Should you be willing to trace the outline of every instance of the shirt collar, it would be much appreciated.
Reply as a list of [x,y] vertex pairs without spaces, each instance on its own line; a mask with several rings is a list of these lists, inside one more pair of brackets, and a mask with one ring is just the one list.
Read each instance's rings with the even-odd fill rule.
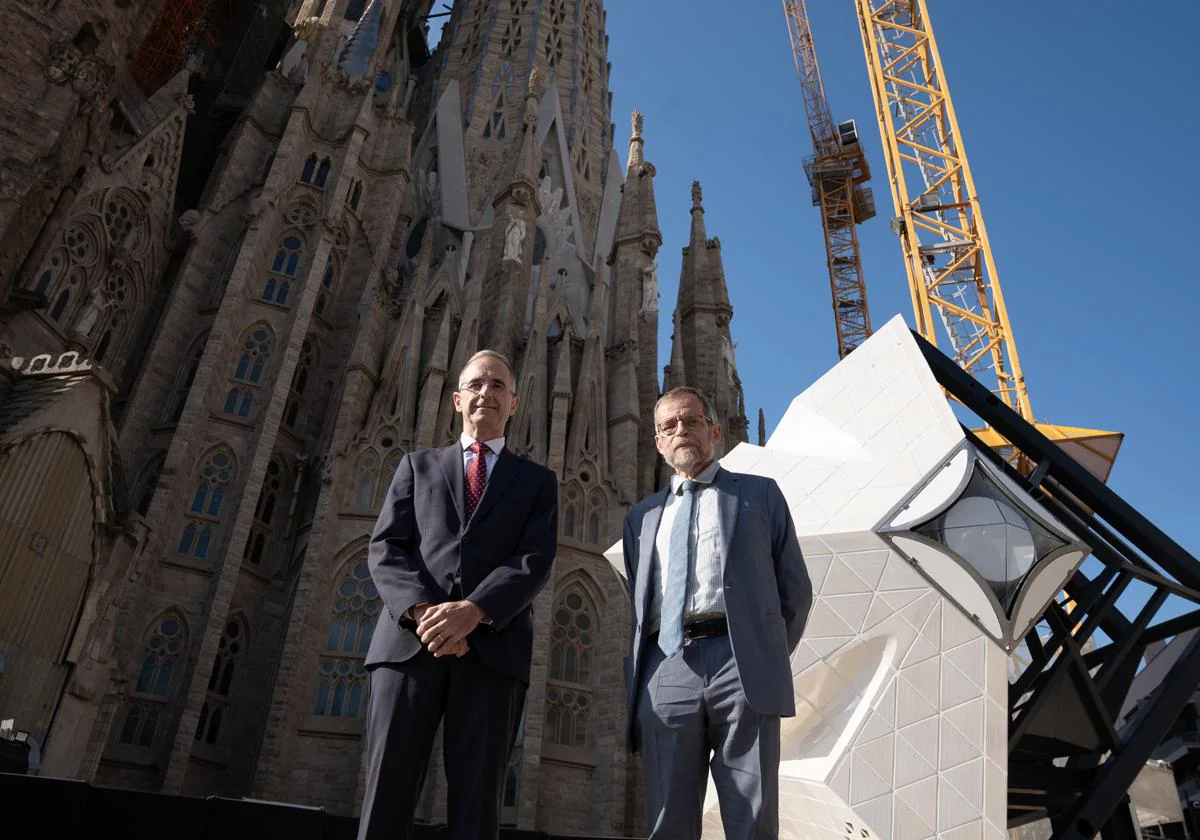
[[[716,475],[720,468],[719,462],[715,459],[698,475],[693,480],[700,484],[708,485],[714,482]],[[680,486],[685,479],[677,475],[671,476],[671,493],[678,494]]]
[[[504,435],[494,439],[483,441],[493,453],[498,454],[503,450],[506,439]],[[468,450],[471,444],[475,442],[475,438],[473,438],[464,433],[460,434],[460,445],[464,452]]]

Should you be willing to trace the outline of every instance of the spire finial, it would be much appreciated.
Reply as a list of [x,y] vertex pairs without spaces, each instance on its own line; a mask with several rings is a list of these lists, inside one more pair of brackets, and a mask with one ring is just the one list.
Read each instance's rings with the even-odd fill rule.
[[702,189],[699,181],[693,181],[692,186],[692,210],[702,210]]
[[643,116],[640,111],[632,111],[632,131],[629,143],[630,147],[628,164],[629,168],[641,165],[644,161],[643,152],[643,147],[644,143],[642,135],[644,124]]

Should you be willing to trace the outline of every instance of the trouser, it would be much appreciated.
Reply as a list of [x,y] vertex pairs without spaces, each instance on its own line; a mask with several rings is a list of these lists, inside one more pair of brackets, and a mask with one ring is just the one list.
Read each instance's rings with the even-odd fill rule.
[[472,651],[464,656],[436,658],[424,649],[405,663],[379,665],[372,672],[365,735],[366,779],[358,839],[363,840],[409,840],[418,797],[423,785],[437,727],[442,722],[448,798],[448,824],[450,840],[495,840],[499,835],[501,800],[508,761],[520,721],[526,688],[524,682],[492,671]]
[[710,769],[715,783],[726,840],[778,837],[778,771],[780,756],[780,717],[757,713],[746,703],[728,635],[688,642],[668,659],[652,640],[647,644],[645,668],[637,706],[638,745],[644,759],[647,819],[650,840],[697,840],[701,835],[702,807]]

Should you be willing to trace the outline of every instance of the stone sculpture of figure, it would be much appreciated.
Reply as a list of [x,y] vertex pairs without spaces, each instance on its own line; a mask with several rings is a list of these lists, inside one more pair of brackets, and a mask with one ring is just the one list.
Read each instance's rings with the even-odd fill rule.
[[95,287],[90,293],[84,305],[72,326],[72,332],[78,334],[86,336],[90,334],[103,310],[107,308],[109,304],[101,289]]
[[520,217],[510,217],[505,231],[505,243],[503,259],[517,262],[521,262],[526,232],[525,222]]
[[640,138],[642,136],[644,127],[644,118],[641,112],[635,110],[632,115],[632,136]]
[[658,309],[659,292],[656,273],[657,261],[652,261],[642,269],[643,289],[643,295],[640,312],[644,314],[652,312],[657,313]]

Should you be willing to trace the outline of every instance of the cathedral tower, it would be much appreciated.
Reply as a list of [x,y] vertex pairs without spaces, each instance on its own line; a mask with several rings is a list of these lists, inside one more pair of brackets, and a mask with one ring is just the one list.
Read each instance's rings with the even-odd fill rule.
[[[0,279],[0,355],[20,356],[0,370],[0,527],[19,535],[7,555],[0,544],[0,578],[36,581],[0,592],[42,618],[36,633],[0,615],[0,644],[12,674],[46,687],[36,699],[0,694],[0,712],[28,719],[55,774],[165,793],[249,795],[356,814],[360,803],[362,721],[368,684],[363,658],[382,609],[366,568],[366,543],[397,462],[412,449],[451,444],[461,432],[450,398],[465,360],[482,347],[499,348],[513,359],[521,401],[505,444],[556,471],[560,480],[560,539],[553,580],[536,601],[534,671],[503,803],[506,823],[554,833],[616,835],[640,831],[640,781],[624,747],[623,659],[630,615],[624,583],[600,553],[619,538],[624,511],[656,486],[652,407],[659,394],[657,253],[662,241],[643,119],[636,113],[625,167],[613,150],[604,12],[598,0],[459,0],[433,53],[425,45],[432,0],[303,0],[279,38],[257,31],[238,3],[224,10],[230,38],[171,76],[180,55],[127,46],[134,23],[92,28],[62,60],[78,69],[85,54],[134,56],[112,70],[115,78],[169,80],[149,97],[127,85],[118,92],[121,120],[105,109],[93,153],[62,145],[55,154],[79,168],[68,189],[25,190],[16,210],[0,201],[0,235],[24,249]],[[716,240],[707,240],[697,193],[668,379],[708,389],[733,440],[746,433],[728,326],[731,313]],[[173,50],[192,3],[146,8],[138,32]],[[432,772],[420,813],[437,820],[446,805],[440,774]],[[61,608],[34,597],[47,590],[30,568],[58,576]],[[179,185],[180,160],[216,162],[185,187]],[[53,125],[66,138],[85,112],[70,105]],[[89,91],[95,74],[78,72],[71,90]],[[70,510],[54,503],[63,487],[74,488]],[[226,53],[254,56],[252,64],[229,66]],[[37,70],[55,85],[60,65]],[[283,7],[270,0],[265,27]],[[60,708],[53,722],[34,707]]]

